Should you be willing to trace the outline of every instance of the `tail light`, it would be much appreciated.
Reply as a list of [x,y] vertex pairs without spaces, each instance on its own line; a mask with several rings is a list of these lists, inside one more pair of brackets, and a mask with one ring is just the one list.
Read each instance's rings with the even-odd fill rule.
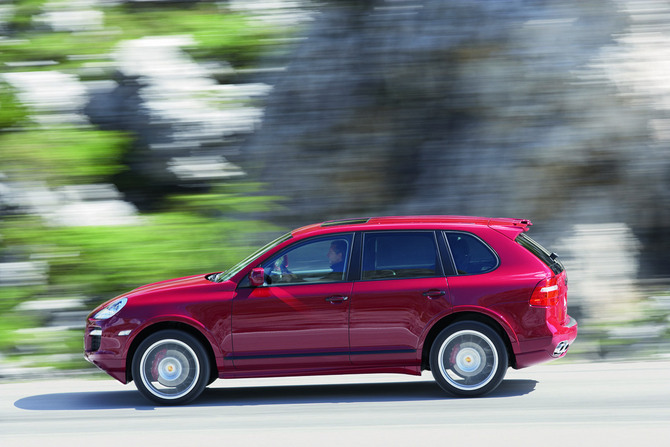
[[530,299],[530,305],[534,306],[543,307],[553,306],[559,303],[560,289],[558,281],[559,276],[553,276],[553,277],[541,280],[536,286]]

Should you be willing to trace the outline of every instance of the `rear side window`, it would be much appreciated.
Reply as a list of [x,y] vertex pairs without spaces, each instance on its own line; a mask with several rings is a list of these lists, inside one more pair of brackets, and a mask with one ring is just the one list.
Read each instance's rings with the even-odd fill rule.
[[521,233],[516,239],[517,243],[525,248],[532,253],[546,265],[551,269],[554,274],[559,274],[564,270],[564,266],[558,259],[557,255],[549,251],[541,245],[524,233]]
[[487,273],[497,268],[499,260],[497,256],[490,247],[481,240],[475,236],[467,233],[447,232],[446,236],[453,258],[458,275]]
[[442,272],[437,249],[434,232],[381,232],[379,233],[366,233],[364,237],[362,280],[413,278],[441,276]]

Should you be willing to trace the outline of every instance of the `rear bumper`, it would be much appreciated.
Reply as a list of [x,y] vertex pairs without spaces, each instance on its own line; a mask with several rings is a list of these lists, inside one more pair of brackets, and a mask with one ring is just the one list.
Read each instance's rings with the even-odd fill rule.
[[515,370],[541,363],[547,362],[565,356],[570,346],[577,338],[578,328],[577,321],[573,318],[568,316],[568,322],[565,326],[549,327],[551,335],[543,338],[519,343],[518,352],[515,352],[516,361],[514,366]]

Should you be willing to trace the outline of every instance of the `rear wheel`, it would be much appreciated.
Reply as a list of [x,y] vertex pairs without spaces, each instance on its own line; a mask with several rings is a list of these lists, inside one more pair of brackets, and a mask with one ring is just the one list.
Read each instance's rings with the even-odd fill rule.
[[200,342],[192,336],[184,332],[176,330],[164,330],[151,335],[140,344],[132,360],[132,374],[137,388],[144,397],[156,403],[167,405],[183,404],[191,401],[200,395],[209,381],[210,370],[208,357]]
[[502,381],[508,367],[508,358],[506,349],[503,341],[496,331],[482,323],[469,321],[456,323],[444,329],[438,336],[431,347],[430,356],[430,363],[432,374],[439,385],[447,392],[461,396],[481,396],[494,390]]

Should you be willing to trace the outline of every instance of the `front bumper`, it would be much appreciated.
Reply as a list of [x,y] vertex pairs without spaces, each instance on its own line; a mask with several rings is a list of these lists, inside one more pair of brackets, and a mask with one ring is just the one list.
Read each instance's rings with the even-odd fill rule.
[[93,320],[89,320],[85,329],[84,342],[84,358],[88,361],[120,382],[126,384],[127,382],[125,350],[128,337],[125,335],[120,335],[114,326],[107,328],[101,327],[100,322]]
[[109,355],[108,353],[96,352],[85,352],[84,355],[85,359],[123,384],[129,383],[126,376],[126,365],[124,359],[120,359],[113,355]]

